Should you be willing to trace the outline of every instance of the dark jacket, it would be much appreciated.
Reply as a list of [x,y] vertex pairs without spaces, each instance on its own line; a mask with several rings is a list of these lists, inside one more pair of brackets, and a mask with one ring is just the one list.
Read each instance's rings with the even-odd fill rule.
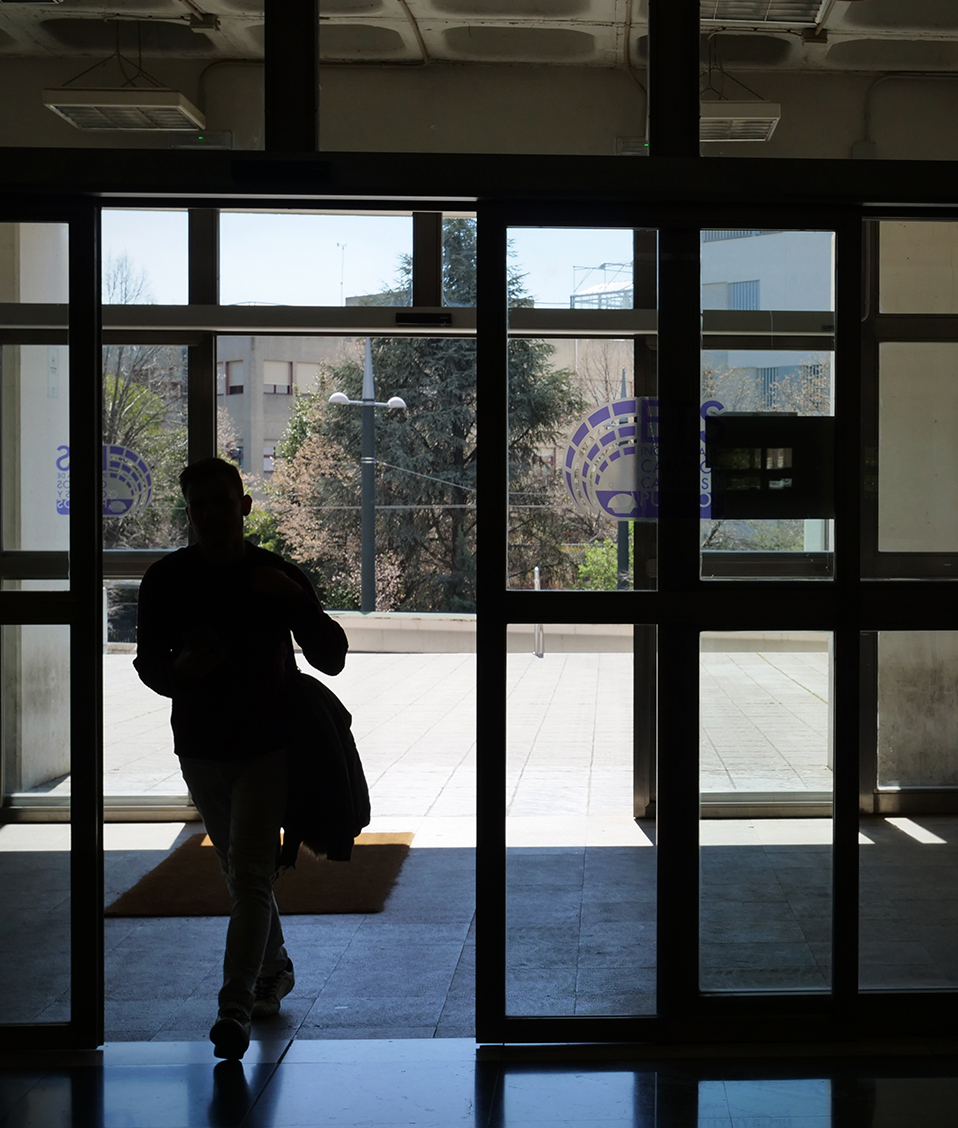
[[351,716],[332,690],[316,679],[298,671],[292,713],[293,729],[288,751],[289,790],[284,825],[284,839],[279,858],[279,866],[294,865],[301,842],[313,853],[335,861],[346,861],[350,859],[354,839],[370,821],[369,793],[358,751],[351,733]]
[[[157,693],[173,698],[171,717],[175,751],[179,756],[225,760],[251,758],[289,744],[287,724],[292,687],[297,675],[290,632],[300,644],[306,662],[332,676],[342,671],[347,650],[346,636],[339,624],[326,615],[307,576],[298,568],[274,553],[249,545],[243,558],[227,566],[207,564],[196,545],[178,550],[150,567],[143,578],[139,598],[136,669],[141,680]],[[185,647],[211,645],[221,648],[229,658],[198,680],[176,679],[173,662]],[[281,571],[302,590],[302,599],[255,594],[255,577],[259,569]]]

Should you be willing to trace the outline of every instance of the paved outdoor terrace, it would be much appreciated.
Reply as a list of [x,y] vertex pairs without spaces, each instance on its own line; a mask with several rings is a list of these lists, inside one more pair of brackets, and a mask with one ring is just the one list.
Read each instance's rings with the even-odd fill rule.
[[[353,726],[375,799],[375,830],[413,830],[429,838],[424,844],[472,844],[475,782],[475,654],[373,654],[350,654],[345,671],[336,678],[325,678],[353,714]],[[632,662],[630,654],[546,654],[542,660],[529,653],[509,655],[509,811],[514,819],[630,815]],[[831,791],[831,772],[827,764],[827,651],[702,653],[702,722],[701,785],[704,791]],[[107,794],[184,794],[169,735],[169,704],[138,682],[130,654],[104,655],[105,787]],[[568,840],[569,824],[564,821],[559,832]]]
[[[474,654],[353,654],[333,685],[350,710],[371,786],[375,831],[414,831],[415,842],[384,912],[370,915],[289,916],[284,924],[298,982],[278,1017],[256,1024],[256,1038],[471,1037],[475,964]],[[652,1013],[655,1009],[655,825],[631,816],[631,657],[627,654],[517,654],[509,657],[508,873],[508,1007],[512,1014]],[[713,989],[826,989],[830,980],[831,821],[826,818],[712,819],[702,822],[701,983]],[[827,652],[707,652],[702,655],[703,790],[831,791],[826,746]],[[958,836],[950,819],[866,821],[862,835],[862,980],[867,986],[958,986],[958,912],[955,905]],[[203,1041],[214,1011],[225,922],[222,918],[106,919],[108,1040]],[[0,976],[0,1018],[6,1021],[67,1017],[66,963],[69,907],[68,826],[60,824],[0,825],[0,890],[9,911],[0,922],[0,940],[8,956]],[[107,654],[105,661],[106,783],[108,794],[183,794],[168,736],[167,704],[139,684],[128,654]],[[107,903],[147,872],[199,824],[106,824]]]

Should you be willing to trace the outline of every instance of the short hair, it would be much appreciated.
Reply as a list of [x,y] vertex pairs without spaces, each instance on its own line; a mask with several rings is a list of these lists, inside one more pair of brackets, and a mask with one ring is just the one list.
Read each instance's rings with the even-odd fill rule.
[[240,472],[234,464],[218,457],[211,457],[196,461],[183,469],[179,476],[179,482],[184,498],[186,498],[189,487],[218,478],[223,478],[238,489],[240,498],[245,495],[245,488]]

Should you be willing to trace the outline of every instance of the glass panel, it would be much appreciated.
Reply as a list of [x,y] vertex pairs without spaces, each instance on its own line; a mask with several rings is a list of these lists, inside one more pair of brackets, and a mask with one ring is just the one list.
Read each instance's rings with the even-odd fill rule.
[[[70,488],[69,351],[66,345],[5,345],[0,348],[0,365],[3,454],[2,495],[2,543],[4,552],[46,552],[63,554],[59,574],[67,576],[66,555],[69,548]],[[18,584],[20,577],[12,562],[5,562],[5,586]],[[36,579],[33,584],[50,589],[66,586],[66,579]],[[30,571],[22,573],[25,583]]]
[[958,312],[958,285],[955,268],[958,257],[958,223],[937,221],[884,221],[879,224],[880,238],[880,312],[888,313],[952,314]]
[[656,867],[654,820],[635,820],[632,724],[632,625],[576,626],[546,624],[509,627],[507,747],[507,1013],[515,1015],[640,1014],[655,1012],[655,941]]
[[[703,990],[824,989],[830,982],[832,775],[829,704],[829,634],[809,632],[747,633],[701,634],[701,705],[702,727],[700,782],[703,818],[700,824],[701,904],[700,982]],[[798,804],[792,811],[817,817],[755,818],[751,809],[756,803]]]
[[178,477],[187,461],[187,347],[166,345],[111,345],[103,347],[103,424],[104,466],[103,545],[105,549],[152,549],[178,547],[188,543],[188,531]]
[[223,304],[305,305],[328,306],[359,305],[411,305],[412,216],[330,215],[223,211],[220,217],[220,258],[221,300]]
[[654,387],[654,352],[643,344],[631,340],[558,338],[547,340],[516,338],[509,342],[510,398],[518,405],[510,418],[509,588],[626,590],[654,587],[656,547],[655,532],[658,502],[658,401],[654,394],[635,396],[636,386]]
[[958,631],[883,631],[878,633],[878,784],[879,788],[958,787],[958,716],[954,703],[954,673],[958,660]]
[[703,632],[700,636],[701,720],[701,786],[703,795],[714,801],[739,799],[755,793],[772,794],[776,799],[812,797],[820,802],[830,801],[833,783],[830,729],[831,635],[826,632]]
[[63,223],[0,223],[0,303],[68,303],[69,238],[68,225]]
[[543,308],[628,309],[633,308],[633,233],[632,229],[511,228],[508,233],[510,245],[510,305]]
[[[702,305],[705,312],[701,383],[702,449],[702,575],[706,578],[829,578],[833,569],[833,473],[834,357],[829,336],[834,318],[834,237],[832,232],[732,230],[702,231]],[[737,312],[751,310],[769,335],[756,341],[756,323]],[[813,347],[817,336],[824,347]]]
[[[937,814],[914,814],[909,817],[862,817],[860,825],[860,986],[865,989],[958,988],[958,820],[943,803]],[[887,793],[917,788],[934,789],[943,797],[958,784],[958,723],[954,701],[954,672],[958,651],[958,631],[883,631],[878,633],[878,786]],[[933,811],[934,790],[925,800]]]
[[102,211],[102,299],[105,304],[141,304],[180,305],[188,303],[188,212],[184,210],[132,210],[107,208]]
[[954,419],[958,406],[958,382],[954,379],[958,358],[958,344],[945,342],[882,343],[879,356],[878,551],[895,552],[958,552],[958,528],[953,520],[958,497],[958,450],[954,442]]
[[[366,339],[318,337],[220,337],[217,347],[221,362],[244,364],[249,395],[218,395],[218,446],[240,466],[255,503],[247,529],[253,538],[293,559],[309,573],[326,607],[357,611],[361,605],[361,547],[364,534],[374,536],[376,609],[464,614],[475,613],[476,508],[476,352],[473,340],[403,337],[373,339],[370,351],[376,399],[380,404],[399,396],[406,408],[376,407],[374,418],[374,526],[363,533],[362,512],[363,485],[361,472],[363,413],[356,403],[362,396]],[[295,396],[251,392],[264,387],[264,360],[289,364],[299,387]],[[333,392],[342,392],[351,403],[328,403]]]
[[165,796],[185,804],[188,795],[173,750],[169,700],[154,693],[140,681],[133,666],[136,650],[136,622],[139,581],[124,580],[104,584],[104,593],[107,634],[103,658],[104,793],[108,796]]
[[[0,994],[0,1023],[63,1022],[70,1019],[70,824],[12,823],[0,826],[0,941],[5,955]],[[0,677],[2,681],[2,771],[4,796],[65,797],[64,817],[69,818],[70,728],[70,632],[68,626],[6,626],[0,628]]]
[[702,232],[701,269],[703,310],[830,311],[834,308],[834,233],[827,231],[709,229]]

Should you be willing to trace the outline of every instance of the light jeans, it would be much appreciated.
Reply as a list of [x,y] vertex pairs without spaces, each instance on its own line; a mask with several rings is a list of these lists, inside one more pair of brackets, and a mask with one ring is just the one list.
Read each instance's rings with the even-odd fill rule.
[[274,975],[286,966],[287,954],[272,885],[277,866],[277,854],[287,791],[287,756],[285,748],[252,759],[232,761],[180,757],[182,774],[219,858],[231,898],[231,915],[227,932],[222,989],[219,993],[219,1009],[238,1007],[249,1014],[255,997],[255,983],[258,975]]

